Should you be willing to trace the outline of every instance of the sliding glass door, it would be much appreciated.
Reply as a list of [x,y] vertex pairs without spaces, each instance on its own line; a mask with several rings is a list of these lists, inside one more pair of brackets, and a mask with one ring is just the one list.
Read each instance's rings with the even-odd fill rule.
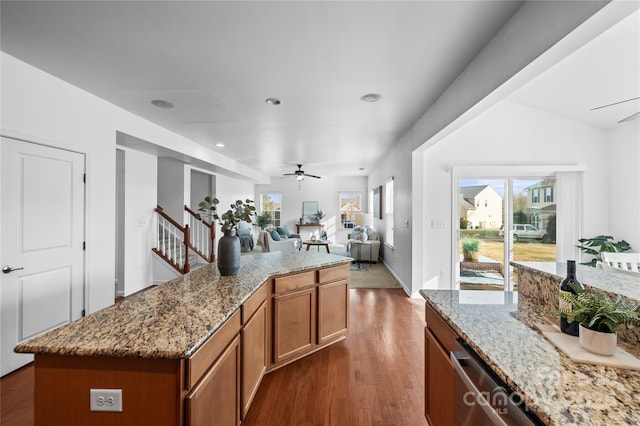
[[483,178],[461,176],[457,177],[458,207],[458,218],[459,230],[455,244],[458,249],[457,257],[454,258],[457,282],[457,288],[468,290],[517,290],[517,278],[509,264],[511,260],[526,262],[556,262],[556,209],[557,201],[556,180],[554,175],[530,178],[518,177]]

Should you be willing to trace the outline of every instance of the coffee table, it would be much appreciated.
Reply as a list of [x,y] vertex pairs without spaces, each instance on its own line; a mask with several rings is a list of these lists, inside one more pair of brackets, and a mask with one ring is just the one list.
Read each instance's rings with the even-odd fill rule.
[[320,246],[324,246],[328,254],[330,251],[329,244],[331,244],[331,241],[327,240],[308,240],[303,242],[306,246],[306,251],[309,251],[310,246],[316,246],[319,248],[317,249],[319,252]]

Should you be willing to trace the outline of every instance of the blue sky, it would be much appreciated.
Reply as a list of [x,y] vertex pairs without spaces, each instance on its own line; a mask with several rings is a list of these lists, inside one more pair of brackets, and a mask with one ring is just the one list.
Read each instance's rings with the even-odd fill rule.
[[[460,187],[474,186],[481,185],[488,185],[492,186],[494,190],[504,197],[505,179],[460,179]],[[525,188],[535,183],[542,181],[542,179],[514,179],[514,192],[517,194],[526,194]]]

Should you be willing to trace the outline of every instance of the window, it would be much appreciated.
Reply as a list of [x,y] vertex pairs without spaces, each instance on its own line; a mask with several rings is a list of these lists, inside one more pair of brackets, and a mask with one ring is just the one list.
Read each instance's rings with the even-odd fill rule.
[[532,188],[532,203],[539,203],[540,195],[539,197],[539,192],[540,192],[538,188],[534,188],[533,190]]
[[274,226],[280,226],[280,219],[282,203],[282,194],[278,193],[265,193],[261,195],[261,211],[263,215],[268,215],[270,218]]
[[553,188],[551,187],[546,187],[544,190],[544,201],[547,202],[553,202]]
[[385,182],[385,218],[385,243],[393,248],[394,242],[394,182],[393,178]]
[[343,228],[353,228],[355,225],[355,214],[362,211],[362,194],[359,192],[339,192],[339,200],[340,220]]
[[484,202],[484,207],[488,207],[488,200],[485,199]]

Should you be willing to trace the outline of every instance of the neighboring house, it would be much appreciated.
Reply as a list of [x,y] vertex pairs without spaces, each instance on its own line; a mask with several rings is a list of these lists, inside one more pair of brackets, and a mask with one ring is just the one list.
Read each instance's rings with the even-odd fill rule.
[[460,187],[460,216],[469,220],[469,227],[475,229],[498,228],[503,224],[503,197],[499,194],[489,185],[479,185],[479,186]]
[[528,222],[540,229],[546,229],[550,217],[556,215],[556,179],[546,179],[526,188],[527,194],[527,208]]

